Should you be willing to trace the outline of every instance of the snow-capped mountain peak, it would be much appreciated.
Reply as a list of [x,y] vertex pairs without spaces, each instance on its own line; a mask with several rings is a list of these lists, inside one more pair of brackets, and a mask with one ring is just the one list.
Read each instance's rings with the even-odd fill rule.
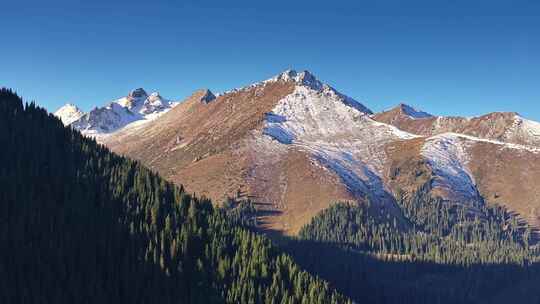
[[273,77],[265,82],[273,82],[282,80],[283,81],[292,81],[298,84],[306,86],[315,90],[322,90],[326,87],[330,87],[328,85],[324,84],[316,78],[313,74],[306,70],[299,72],[289,69]]
[[293,69],[289,69],[273,77],[263,81],[251,84],[252,85],[234,89],[217,94],[217,96],[220,96],[244,91],[278,82],[290,82],[294,83],[296,88],[305,88],[313,93],[325,95],[329,98],[339,100],[340,102],[367,114],[372,114],[373,112],[368,108],[359,102],[339,92],[329,85],[320,81],[310,72],[306,70],[299,72]]
[[62,123],[65,125],[69,125],[73,122],[81,118],[84,114],[78,107],[70,103],[67,103],[56,111],[54,115],[61,119]]
[[142,122],[152,120],[156,118],[178,104],[162,97],[158,92],[154,92],[149,95],[143,88],[138,88],[129,92],[127,96],[112,101],[101,107],[96,107],[89,112],[85,114],[73,105],[69,104],[56,111],[55,115],[61,118],[65,125],[70,125],[84,134],[94,136],[108,134],[124,127],[134,122]]
[[[338,101],[361,112],[368,114],[372,114],[372,111],[361,103],[348,96],[342,94],[329,85],[320,81],[310,72],[306,70],[299,72],[292,70],[287,70],[263,82],[265,84],[280,81],[294,82],[297,88],[303,87],[308,90],[296,90],[300,93],[310,91],[310,95],[315,94],[323,95],[329,99]],[[318,99],[311,99],[317,102]]]
[[138,88],[133,90],[125,97],[123,97],[113,102],[118,104],[123,107],[128,109],[134,114],[138,114],[143,116],[142,118],[145,118],[145,116],[150,115],[158,114],[170,108],[175,105],[172,101],[164,98],[157,92],[153,92],[149,95],[143,88]]
[[145,115],[154,113],[159,112],[167,108],[170,108],[171,104],[171,101],[164,98],[157,92],[153,92],[144,100],[142,105],[139,109],[135,109],[135,111],[141,114]]
[[137,88],[137,89],[130,91],[130,92],[126,97],[120,98],[115,102],[119,104],[123,107],[127,108],[136,112],[142,107],[145,100],[149,97],[145,90],[141,88]]

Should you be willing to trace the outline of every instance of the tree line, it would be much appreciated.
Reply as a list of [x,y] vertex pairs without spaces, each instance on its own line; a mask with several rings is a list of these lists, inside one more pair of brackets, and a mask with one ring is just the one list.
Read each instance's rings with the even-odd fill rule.
[[[530,240],[530,228],[520,225],[517,217],[500,206],[482,203],[472,206],[457,205],[430,196],[430,184],[426,183],[407,198],[398,198],[400,214],[392,214],[384,209],[368,204],[338,203],[323,211],[302,228],[297,239],[289,241],[289,250],[296,260],[307,269],[334,284],[341,292],[355,300],[367,303],[506,303],[510,301],[525,303],[540,303],[540,292],[537,287],[540,282],[540,266],[537,246],[532,246]],[[317,261],[332,261],[332,263],[321,263]]]
[[291,257],[272,245],[268,239],[244,228],[229,217],[234,211],[214,208],[208,199],[196,197],[163,179],[137,162],[117,155],[71,128],[65,128],[58,119],[33,103],[25,104],[12,90],[0,89],[0,186],[0,293],[4,303],[312,303],[349,303],[348,299],[337,292],[326,282],[310,274],[297,265]]

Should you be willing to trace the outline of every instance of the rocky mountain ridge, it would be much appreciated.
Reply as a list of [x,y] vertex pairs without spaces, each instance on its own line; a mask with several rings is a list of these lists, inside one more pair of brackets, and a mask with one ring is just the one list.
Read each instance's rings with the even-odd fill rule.
[[144,89],[139,88],[132,91],[126,96],[112,101],[101,107],[96,107],[87,113],[84,113],[74,106],[70,104],[65,105],[55,112],[55,115],[60,118],[65,125],[69,125],[86,135],[96,137],[105,136],[126,126],[133,123],[143,123],[155,119],[175,106],[177,103],[160,96],[158,92],[154,92],[149,95]]
[[[540,200],[536,194],[540,189],[535,180],[540,177],[540,163],[538,124],[513,113],[492,113],[476,118],[448,117],[435,116],[403,104],[389,111],[374,114],[369,108],[320,81],[310,73],[288,70],[264,81],[216,95],[207,90],[198,91],[170,111],[144,124],[129,124],[97,139],[115,151],[140,160],[169,179],[184,186],[189,190],[222,201],[227,197],[248,198],[256,202],[260,214],[259,221],[262,229],[293,234],[314,215],[335,201],[373,202],[377,207],[399,212],[397,205],[399,199],[410,197],[419,188],[429,185],[431,196],[442,198],[450,204],[465,204],[474,212],[474,207],[485,202],[503,204],[533,225],[538,226]],[[140,104],[135,102],[132,109]]]

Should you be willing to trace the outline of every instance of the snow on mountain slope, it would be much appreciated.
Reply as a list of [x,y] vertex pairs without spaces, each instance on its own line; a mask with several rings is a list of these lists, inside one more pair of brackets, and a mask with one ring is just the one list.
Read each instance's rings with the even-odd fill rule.
[[455,200],[464,202],[471,201],[477,201],[479,197],[477,186],[473,176],[469,168],[469,163],[472,161],[471,150],[475,144],[489,144],[491,153],[498,153],[504,150],[515,154],[523,152],[535,155],[540,154],[540,148],[536,147],[480,138],[462,134],[454,133],[443,133],[427,138],[420,153],[426,158],[434,171],[435,179],[434,187],[438,187],[455,199]]
[[293,71],[287,71],[268,81],[288,80],[293,79],[297,84],[293,92],[280,100],[271,112],[266,114],[263,134],[275,139],[277,144],[290,145],[294,148],[309,152],[320,164],[338,174],[351,192],[359,196],[366,195],[370,196],[377,201],[390,199],[385,190],[381,177],[385,159],[383,146],[390,141],[404,139],[410,139],[416,136],[400,130],[390,125],[377,122],[369,117],[371,111],[356,101],[339,93],[330,87],[321,83],[307,72],[297,73]]
[[136,113],[131,112],[128,108],[114,102],[113,102],[103,107],[93,109],[78,120],[72,123],[72,127],[80,131],[84,134],[89,136],[105,133],[109,133],[123,127],[132,122],[142,119],[142,117]]
[[279,81],[293,81],[299,85],[299,86],[323,93],[327,98],[341,101],[343,103],[351,107],[356,109],[361,112],[368,114],[374,113],[368,108],[359,102],[347,96],[340,93],[336,90],[327,84],[323,83],[317,79],[314,75],[307,71],[298,72],[294,70],[288,70],[280,74],[263,82],[264,83],[269,83]]
[[285,82],[293,82],[298,85],[315,91],[322,92],[332,98],[337,99],[346,104],[362,112],[369,114],[373,113],[370,109],[354,99],[342,94],[327,84],[321,82],[312,74],[308,71],[298,72],[294,70],[287,70],[266,80],[252,84],[248,86],[227,91],[224,92],[217,95],[218,96],[244,91],[263,86],[271,83],[275,83],[280,81]]
[[84,134],[90,136],[105,136],[122,128],[133,123],[141,124],[154,119],[165,113],[178,103],[163,98],[156,92],[148,95],[144,89],[139,88],[132,91],[125,97],[113,101],[102,107],[95,108],[89,112],[81,115],[76,119],[72,119],[65,125],[70,125]]
[[540,146],[540,123],[538,122],[526,119],[517,114],[514,117],[513,124],[505,131],[504,137],[514,141],[517,141],[527,145]]
[[432,116],[424,112],[416,110],[410,106],[404,105],[399,105],[393,109],[372,115],[372,118],[383,123],[391,124],[402,130],[406,131],[410,133],[429,137],[435,135],[449,132],[463,134],[479,138],[522,145],[527,145],[540,147],[540,123],[526,119],[513,112],[494,112],[475,117]]
[[75,121],[81,118],[84,114],[79,108],[72,104],[68,103],[60,108],[55,112],[54,113],[55,116],[61,119],[62,123],[65,125],[69,125]]
[[428,138],[422,148],[421,153],[428,161],[432,168],[435,176],[435,181],[433,186],[441,189],[448,195],[458,201],[466,202],[477,201],[479,197],[472,174],[468,168],[468,163],[470,160],[466,145],[467,145],[466,139],[456,134],[449,133],[445,133]]
[[[492,113],[476,118],[436,117],[402,104],[392,110],[372,115],[368,108],[318,80],[310,73],[289,70],[267,80],[214,96],[208,91],[195,93],[176,108],[150,123],[138,119],[99,139],[114,151],[139,160],[175,183],[182,184],[191,192],[203,193],[217,202],[232,196],[252,199],[264,215],[260,220],[266,228],[293,234],[317,213],[336,201],[371,201],[380,206],[397,207],[396,198],[408,198],[419,189],[426,189],[431,197],[439,197],[453,203],[474,204],[486,199],[503,205],[540,223],[540,218],[537,180],[540,176],[540,146],[532,144],[539,133],[539,124],[519,117],[514,113]],[[158,108],[164,104],[158,94],[148,96],[138,91],[117,102],[118,106],[136,115],[147,115],[144,104]]]
[[174,104],[172,101],[162,98],[158,92],[154,92],[149,95],[141,88],[132,91],[128,96],[118,99],[116,102],[129,110],[134,113],[138,113],[142,115],[147,115],[161,112],[170,108]]
[[540,153],[540,148],[532,146],[519,144],[510,143],[502,141],[485,139],[463,134],[448,132],[450,133],[445,133],[431,137],[432,138],[439,136],[448,135],[471,141],[487,143],[493,144],[499,146],[500,149],[506,149],[521,150],[530,152],[535,153]]
[[128,109],[133,112],[139,112],[148,97],[148,95],[144,89],[140,88],[139,88],[132,91],[125,97],[123,97],[115,101],[117,103],[123,107]]
[[519,116],[517,116],[515,120],[520,121],[524,129],[529,135],[534,137],[536,138],[540,138],[540,123],[535,121],[529,120]]

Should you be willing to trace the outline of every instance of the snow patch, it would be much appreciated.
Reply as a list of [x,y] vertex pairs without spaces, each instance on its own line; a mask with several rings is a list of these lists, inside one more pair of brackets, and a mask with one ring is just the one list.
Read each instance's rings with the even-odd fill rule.
[[297,85],[292,93],[280,100],[271,112],[265,116],[263,134],[275,140],[275,143],[308,152],[322,166],[336,173],[352,193],[360,197],[367,195],[379,202],[390,201],[391,197],[386,190],[381,178],[385,160],[384,145],[391,141],[402,139],[410,139],[418,136],[399,130],[393,126],[375,121],[365,112],[352,105],[340,95],[328,90],[319,90],[303,85]]
[[426,158],[431,166],[435,175],[434,186],[447,190],[452,196],[460,201],[477,201],[479,195],[475,185],[474,179],[468,168],[469,157],[467,151],[466,143],[460,135],[453,133],[446,133],[427,138],[421,151],[422,156]]
[[456,133],[444,133],[427,138],[422,149],[421,153],[428,161],[436,175],[435,186],[443,188],[454,194],[458,198],[465,201],[475,201],[479,196],[474,179],[468,168],[469,157],[467,149],[475,143],[487,143],[495,145],[502,149],[509,149],[535,153],[540,153],[540,148],[524,145],[515,144],[492,140]]
[[506,149],[521,150],[530,152],[535,153],[540,153],[540,147],[537,147],[526,145],[517,144],[504,142],[496,140],[485,139],[463,134],[450,132],[441,134],[428,138],[428,139],[437,137],[438,136],[451,136],[469,140],[471,141],[489,143],[497,145],[502,149]]
[[352,138],[357,138],[367,131],[367,124],[371,126],[384,126],[384,129],[398,137],[407,137],[414,136],[390,126],[373,121],[366,113],[349,104],[341,96],[330,91],[318,91],[308,87],[302,86],[296,86],[295,90],[278,102],[276,106],[269,115],[266,116],[265,129],[271,133],[275,130],[288,134],[290,138],[313,142],[320,141],[334,142]]

